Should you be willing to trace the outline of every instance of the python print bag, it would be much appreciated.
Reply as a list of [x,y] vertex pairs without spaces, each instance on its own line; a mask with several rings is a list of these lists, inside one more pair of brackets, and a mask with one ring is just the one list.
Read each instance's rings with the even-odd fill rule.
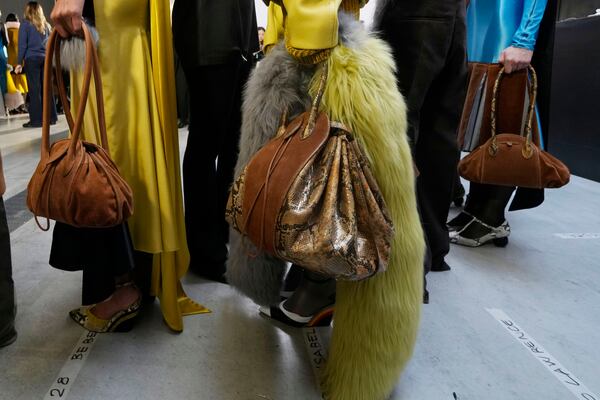
[[386,269],[390,254],[391,241],[394,230],[384,201],[364,155],[348,128],[340,123],[330,121],[326,114],[318,111],[327,77],[327,68],[324,66],[318,93],[310,109],[286,124],[286,117],[282,117],[282,125],[275,137],[257,152],[234,182],[227,205],[226,217],[231,226],[250,239],[258,249],[318,273],[342,280],[362,280]]

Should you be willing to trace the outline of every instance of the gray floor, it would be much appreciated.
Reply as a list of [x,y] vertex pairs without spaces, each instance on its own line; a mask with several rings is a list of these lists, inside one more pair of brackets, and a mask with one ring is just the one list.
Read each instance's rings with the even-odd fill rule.
[[[448,260],[453,271],[430,274],[431,304],[423,307],[421,331],[413,359],[403,375],[392,398],[396,400],[473,400],[542,399],[547,400],[598,399],[600,388],[600,184],[574,177],[571,184],[562,190],[548,191],[545,205],[533,210],[514,213],[509,216],[513,232],[508,248],[487,247],[476,249],[452,247]],[[189,276],[183,281],[188,294],[211,309],[213,313],[185,318],[185,332],[173,335],[163,323],[157,303],[145,312],[133,332],[97,336],[84,353],[78,342],[86,333],[68,319],[67,311],[79,304],[80,274],[57,271],[47,265],[51,235],[40,231],[30,219],[25,224],[13,223],[12,240],[14,275],[17,290],[19,339],[14,345],[0,350],[0,399],[198,399],[239,400],[320,399],[320,395],[301,330],[282,327],[259,316],[255,305],[226,286]],[[7,128],[0,120],[0,139],[9,184],[8,201],[22,192],[36,162],[39,132],[5,132]],[[552,360],[563,365],[558,373],[549,371],[524,344],[486,310],[502,309],[538,348],[552,355]],[[571,387],[587,385],[588,395],[575,396],[568,388],[567,373]],[[556,234],[596,234],[568,240]],[[56,381],[59,377],[70,377],[67,386]],[[71,360],[74,354],[85,354],[85,360]],[[327,343],[328,329],[320,331]]]

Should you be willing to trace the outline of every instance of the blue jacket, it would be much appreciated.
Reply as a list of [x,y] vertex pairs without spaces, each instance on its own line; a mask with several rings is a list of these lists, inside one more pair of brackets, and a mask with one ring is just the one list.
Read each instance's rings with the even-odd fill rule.
[[32,58],[45,58],[45,53],[46,41],[49,35],[49,31],[42,35],[30,22],[25,20],[20,24],[18,44],[19,49],[18,54],[18,64],[23,64],[23,61]]
[[511,46],[533,50],[536,42],[540,24],[543,17],[546,6],[548,0],[471,0],[467,13],[468,57],[470,61],[491,63],[489,62],[497,62],[500,54],[505,48]]

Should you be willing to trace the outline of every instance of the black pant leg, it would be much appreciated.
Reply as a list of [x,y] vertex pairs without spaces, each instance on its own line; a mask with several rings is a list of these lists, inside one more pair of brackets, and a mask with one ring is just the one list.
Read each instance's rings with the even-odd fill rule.
[[426,233],[431,254],[431,269],[444,269],[444,259],[449,251],[449,239],[446,223],[457,177],[457,166],[460,154],[457,143],[457,132],[467,87],[466,38],[466,27],[464,17],[464,7],[459,7],[453,25],[450,48],[446,54],[445,65],[432,83],[422,107],[418,141],[416,145],[416,163],[421,173],[417,181],[418,197],[424,229]]
[[42,121],[42,90],[43,60],[35,59],[27,59],[25,65],[25,70],[27,78],[29,101],[29,114],[30,120],[33,125],[41,125]]
[[0,343],[7,340],[15,335],[14,323],[16,311],[14,296],[14,285],[12,277],[12,268],[9,230],[6,219],[6,214],[3,200],[0,196]]
[[128,229],[126,224],[122,224],[115,227],[98,229],[94,228],[77,228],[61,223],[55,223],[49,263],[53,267],[64,270],[72,271],[83,270],[82,301],[84,305],[97,303],[107,298],[115,290],[115,278],[122,276],[132,271],[134,267],[134,252]]
[[[34,58],[26,60],[25,67],[28,84],[29,106],[29,110],[30,120],[33,125],[41,125],[43,113],[43,97],[44,65],[45,63],[43,58]],[[50,122],[53,122],[57,120],[56,107],[53,95],[51,93],[49,106],[50,108]]]
[[243,91],[251,70],[251,63],[245,62],[239,65],[236,74],[236,85],[234,95],[232,99],[228,125],[226,134],[219,149],[217,173],[218,199],[218,215],[221,216],[219,226],[217,231],[222,233],[222,237],[225,243],[228,243],[229,235],[229,228],[228,224],[224,218],[226,205],[232,183],[233,183],[235,166],[237,162],[239,150],[238,149],[241,132],[242,110],[242,101]]
[[469,194],[465,210],[488,224],[493,226],[497,226],[503,223],[505,219],[505,211],[516,187],[484,184],[471,182]]
[[382,37],[389,42],[396,57],[398,85],[406,100],[408,109],[408,132],[417,166],[421,174],[417,180],[417,196],[420,213],[428,245],[428,259],[431,264],[424,267],[438,269],[449,249],[449,240],[445,224],[451,199],[459,154],[456,139],[456,134],[466,87],[466,53],[465,10],[463,1],[416,1],[400,0],[388,10],[381,21]]
[[187,239],[191,257],[190,268],[196,272],[209,277],[218,278],[224,274],[227,255],[228,229],[224,216],[225,203],[232,178],[232,172],[236,161],[241,122],[239,117],[241,101],[241,88],[244,84],[241,78],[244,63],[240,61],[229,64],[184,68],[190,96],[190,117],[189,134],[183,162],[183,171],[185,214]]

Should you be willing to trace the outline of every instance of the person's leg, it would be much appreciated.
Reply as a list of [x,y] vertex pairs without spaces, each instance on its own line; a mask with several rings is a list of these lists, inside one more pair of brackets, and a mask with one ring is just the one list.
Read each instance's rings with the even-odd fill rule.
[[[450,43],[448,39],[452,34],[454,20],[453,15],[445,15],[444,10],[440,10],[440,15],[435,18],[414,18],[411,9],[417,7],[414,13],[426,16],[430,10],[421,10],[421,4],[404,2],[393,7],[384,15],[379,28],[383,37],[391,46],[396,60],[398,87],[400,91],[404,96],[407,104],[408,129],[407,134],[411,142],[412,151],[420,173],[422,168],[418,163],[417,154],[418,145],[421,140],[421,131],[422,109],[431,86],[437,76],[445,66],[445,59]],[[419,194],[419,183],[417,189],[419,211],[424,228],[432,218],[424,193]],[[426,274],[431,268],[432,257],[427,257],[425,267]],[[425,228],[426,240],[430,242],[429,231]],[[438,155],[431,154],[431,158]],[[422,178],[418,177],[417,182]]]
[[[479,245],[484,244],[489,241],[493,241],[497,246],[503,246],[507,244],[506,238],[510,235],[510,229],[506,221],[505,210],[516,187],[481,184],[471,182],[470,191],[465,210],[468,215],[472,218],[463,228],[458,231],[456,235],[452,240],[457,243],[468,245]],[[498,241],[497,238],[504,239]]]
[[186,228],[187,238],[191,258],[190,263],[191,270],[207,278],[218,280],[223,279],[227,254],[227,236],[222,203],[224,196],[219,186],[216,162],[220,149],[228,134],[228,121],[238,86],[236,79],[239,67],[236,63],[228,65],[204,66],[185,70],[190,96],[190,116],[189,135],[183,163],[183,174]]
[[[54,95],[52,89],[49,97],[50,101],[49,108],[50,106],[50,123],[52,124],[56,123],[57,119],[56,101],[56,97]],[[43,90],[44,78],[44,69],[45,61],[43,58],[39,69],[41,86]],[[40,92],[40,105],[43,101],[43,91]],[[53,87],[52,82],[50,85],[51,89]],[[41,122],[41,115],[40,120]]]
[[25,67],[25,70],[28,82],[29,110],[29,118],[30,116],[29,124],[34,127],[41,126],[42,122],[42,86],[43,64],[43,59],[34,59],[27,60]]
[[292,265],[287,272],[284,279],[283,285],[281,289],[281,295],[285,297],[289,297],[299,286],[302,279],[303,273],[304,275],[304,270],[300,267],[296,265]]
[[325,307],[335,304],[335,280],[329,277],[314,273],[304,270],[302,278],[298,287],[290,297],[283,303],[283,307],[287,310],[303,317],[311,317],[320,311]]
[[108,297],[97,303],[72,310],[69,314],[73,320],[88,330],[99,332],[118,330],[127,330],[131,328],[131,323],[138,313],[142,302],[142,293],[134,282],[133,270],[134,266],[134,252],[126,223],[112,228],[96,229],[84,229],[80,231],[89,242],[86,247],[87,254],[82,256],[83,269],[96,271],[97,275],[102,276],[104,281],[108,275],[112,280],[112,291]]
[[[397,60],[399,88],[405,96],[408,108],[409,136],[412,141],[415,161],[420,172],[417,182],[417,193],[420,213],[430,252],[431,270],[444,270],[448,268],[443,260],[449,249],[448,234],[446,224],[459,155],[456,134],[465,93],[467,73],[464,13],[464,4],[460,2],[425,2],[419,3],[403,1],[386,14],[382,21],[383,38],[391,44]],[[414,15],[422,16],[415,19]]]
[[260,307],[260,313],[291,326],[300,327],[310,325],[327,325],[330,323],[335,302],[336,288],[336,281],[329,277],[305,270],[298,266],[294,265],[291,271],[301,271],[301,276],[299,284],[290,297],[278,304],[267,307]]
[[15,341],[17,335],[14,324],[16,311],[14,296],[14,285],[12,277],[12,271],[9,230],[7,225],[6,216],[3,200],[0,196],[0,347],[8,345]]
[[93,243],[91,247],[94,257],[88,257],[88,261],[84,269],[97,271],[96,275],[103,273],[112,280],[112,290],[110,295],[92,307],[91,312],[99,318],[108,319],[121,310],[125,309],[141,297],[141,290],[133,284],[136,257],[127,225],[124,223],[116,227],[90,230],[93,237]]
[[217,176],[218,215],[220,220],[214,228],[214,232],[225,245],[229,240],[229,226],[224,217],[225,211],[230,189],[234,179],[234,171],[238,156],[238,148],[241,131],[242,111],[242,99],[243,91],[251,70],[252,63],[240,61],[234,78],[232,75],[232,80],[235,80],[235,90],[230,102],[229,109],[226,113],[227,117],[226,123],[227,129],[223,137],[219,147],[218,157]]

